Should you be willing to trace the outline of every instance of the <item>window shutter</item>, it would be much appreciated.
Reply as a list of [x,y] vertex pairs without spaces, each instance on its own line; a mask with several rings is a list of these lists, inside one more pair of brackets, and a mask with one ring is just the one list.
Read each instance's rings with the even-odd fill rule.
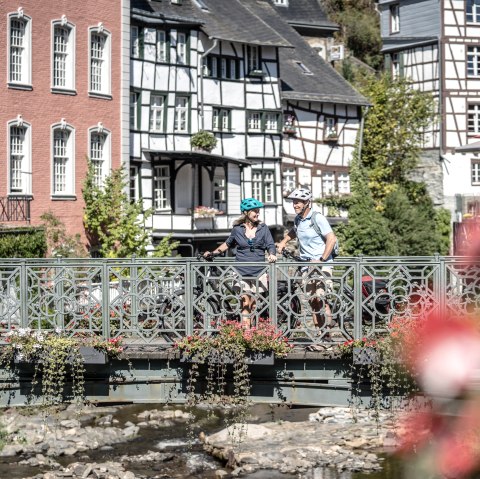
[[404,77],[404,53],[402,52],[400,53],[399,54],[399,74],[401,78]]
[[139,31],[138,37],[139,47],[139,58],[142,59],[144,58],[144,28],[140,28]]
[[384,58],[384,71],[389,74],[391,74],[391,56],[390,54],[386,54]]

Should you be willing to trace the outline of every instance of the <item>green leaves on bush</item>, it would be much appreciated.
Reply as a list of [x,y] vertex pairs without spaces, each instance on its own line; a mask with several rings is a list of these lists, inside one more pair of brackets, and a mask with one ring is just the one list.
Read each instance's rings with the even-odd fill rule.
[[25,227],[27,228],[7,229],[0,229],[0,257],[5,258],[44,258],[47,252],[47,243],[44,229],[36,227]]

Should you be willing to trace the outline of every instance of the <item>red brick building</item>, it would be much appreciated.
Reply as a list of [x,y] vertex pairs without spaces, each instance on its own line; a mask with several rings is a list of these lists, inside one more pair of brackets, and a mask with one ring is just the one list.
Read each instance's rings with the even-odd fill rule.
[[2,203],[0,222],[4,224],[20,219],[14,214],[16,205],[29,204],[31,224],[37,226],[43,213],[50,210],[65,223],[70,233],[83,232],[82,217],[83,211],[82,184],[87,168],[87,157],[91,158],[96,170],[99,182],[128,155],[128,59],[122,70],[122,58],[129,56],[129,1],[103,0],[79,2],[75,0],[43,1],[23,0],[3,0],[0,4],[0,77],[4,80],[0,86],[0,196]]

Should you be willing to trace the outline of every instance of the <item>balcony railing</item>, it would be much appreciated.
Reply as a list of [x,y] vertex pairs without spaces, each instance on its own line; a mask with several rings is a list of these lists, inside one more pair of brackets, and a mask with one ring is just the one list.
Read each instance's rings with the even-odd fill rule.
[[28,197],[23,196],[19,197],[7,196],[9,197],[0,197],[0,222],[6,222],[23,221],[30,222],[30,203],[32,199]]
[[[178,339],[195,332],[208,335],[215,331],[221,319],[241,319],[241,295],[253,295],[243,289],[235,268],[236,263],[229,259],[217,259],[211,264],[192,258],[165,259],[81,260],[30,260],[0,259],[0,343],[4,333],[19,327],[40,330],[54,330],[58,328],[69,335],[97,335],[106,338],[122,336],[127,344],[150,344],[160,347],[169,347]],[[464,257],[435,257],[336,258],[332,277],[323,270],[320,263],[310,264],[304,272],[305,263],[281,260],[274,264],[265,263],[264,270],[268,275],[268,290],[254,295],[256,303],[251,319],[253,325],[263,318],[269,318],[294,343],[301,346],[330,339],[337,343],[353,338],[368,337],[385,330],[392,319],[400,317],[417,317],[440,308],[447,308],[451,313],[474,314],[480,309],[478,283],[480,268]],[[313,297],[307,286],[314,280],[318,283]],[[321,318],[315,325],[312,320],[313,312]]]

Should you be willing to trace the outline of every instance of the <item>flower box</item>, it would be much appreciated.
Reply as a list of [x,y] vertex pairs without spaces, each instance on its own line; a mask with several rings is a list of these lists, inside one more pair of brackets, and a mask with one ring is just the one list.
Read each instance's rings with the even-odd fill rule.
[[[244,363],[251,365],[273,365],[275,360],[273,351],[259,352],[261,351],[246,351],[244,358]],[[209,355],[208,359],[211,364],[233,364],[235,360],[233,356],[226,353],[213,352]],[[182,354],[180,358],[180,362],[202,363],[207,361],[200,360],[198,356],[191,356],[187,354]]]
[[369,365],[373,364],[378,363],[379,359],[379,355],[378,351],[373,348],[369,347],[353,347],[353,363],[360,365]]
[[[86,346],[85,347],[81,346],[83,347],[79,347],[79,351],[83,358],[84,364],[94,364],[96,365],[105,364],[108,362],[108,358],[105,352],[99,351],[95,348]],[[26,359],[18,353],[14,355],[14,363],[18,365],[24,365],[31,364],[31,362],[24,360]],[[41,355],[36,362],[42,363],[43,361]]]

